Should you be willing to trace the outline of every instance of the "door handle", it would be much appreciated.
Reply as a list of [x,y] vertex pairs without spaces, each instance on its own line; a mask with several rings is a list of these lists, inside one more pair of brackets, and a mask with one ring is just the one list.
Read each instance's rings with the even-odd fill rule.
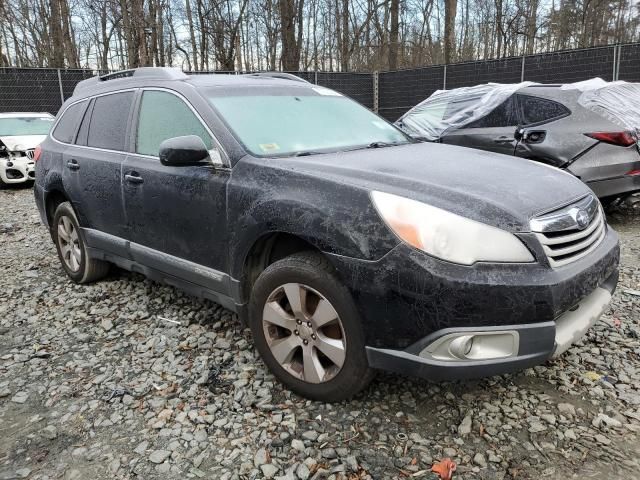
[[125,174],[125,179],[129,182],[135,184],[139,184],[143,183],[143,178],[138,175],[134,172],[133,172],[129,174]]
[[71,160],[67,162],[67,167],[71,170],[75,171],[79,169],[80,167],[80,166],[75,159],[71,159]]
[[516,140],[513,138],[512,138],[504,136],[505,137],[500,137],[493,139],[494,143],[502,144],[507,143],[512,143]]

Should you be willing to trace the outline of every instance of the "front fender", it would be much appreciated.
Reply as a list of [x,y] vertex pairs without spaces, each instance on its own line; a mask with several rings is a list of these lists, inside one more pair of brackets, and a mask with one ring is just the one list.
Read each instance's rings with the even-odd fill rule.
[[[378,260],[400,242],[381,220],[371,202],[368,191],[348,184],[342,184],[316,177],[312,179],[290,170],[286,175],[273,174],[273,168],[262,172],[257,168],[251,171],[251,183],[231,181],[229,192],[229,211],[233,218],[229,218],[231,273],[234,278],[241,278],[246,258],[253,245],[266,234],[280,232],[297,236],[324,252],[365,260]],[[242,161],[234,170],[233,176],[237,179],[241,173],[235,170],[242,166]]]

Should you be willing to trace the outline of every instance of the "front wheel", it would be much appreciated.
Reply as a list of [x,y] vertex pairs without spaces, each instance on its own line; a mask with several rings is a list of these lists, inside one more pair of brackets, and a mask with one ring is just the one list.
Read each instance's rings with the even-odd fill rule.
[[256,346],[266,364],[278,379],[294,392],[312,399],[331,402],[347,399],[359,392],[368,384],[373,375],[366,358],[364,338],[359,315],[349,292],[337,277],[334,270],[327,260],[319,254],[307,252],[291,256],[276,262],[265,269],[255,283],[250,302],[250,325]]

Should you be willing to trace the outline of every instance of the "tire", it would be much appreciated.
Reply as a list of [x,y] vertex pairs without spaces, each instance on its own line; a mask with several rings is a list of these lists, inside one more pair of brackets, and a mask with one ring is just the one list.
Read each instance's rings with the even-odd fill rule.
[[51,232],[61,264],[66,273],[75,283],[82,284],[93,282],[106,276],[109,270],[109,263],[89,257],[84,237],[73,208],[69,202],[63,202],[56,208],[52,223]]
[[[304,252],[287,257],[268,266],[256,280],[251,296],[249,308],[249,322],[256,347],[268,368],[288,388],[301,396],[320,401],[333,402],[350,398],[366,387],[373,377],[373,370],[369,368],[365,350],[365,343],[360,318],[349,291],[339,280],[331,264],[321,255],[311,252]],[[294,303],[302,306],[295,315],[290,298],[294,298]]]

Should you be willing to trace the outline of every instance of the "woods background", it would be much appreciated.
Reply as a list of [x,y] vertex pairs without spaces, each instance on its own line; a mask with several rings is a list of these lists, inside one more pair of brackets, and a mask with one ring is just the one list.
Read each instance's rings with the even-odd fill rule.
[[299,0],[0,0],[0,67],[34,67],[120,69],[141,66],[173,66],[192,71],[204,70],[375,71],[479,59],[499,58],[556,50],[636,41],[640,39],[640,2],[624,0],[610,1],[596,0]]

